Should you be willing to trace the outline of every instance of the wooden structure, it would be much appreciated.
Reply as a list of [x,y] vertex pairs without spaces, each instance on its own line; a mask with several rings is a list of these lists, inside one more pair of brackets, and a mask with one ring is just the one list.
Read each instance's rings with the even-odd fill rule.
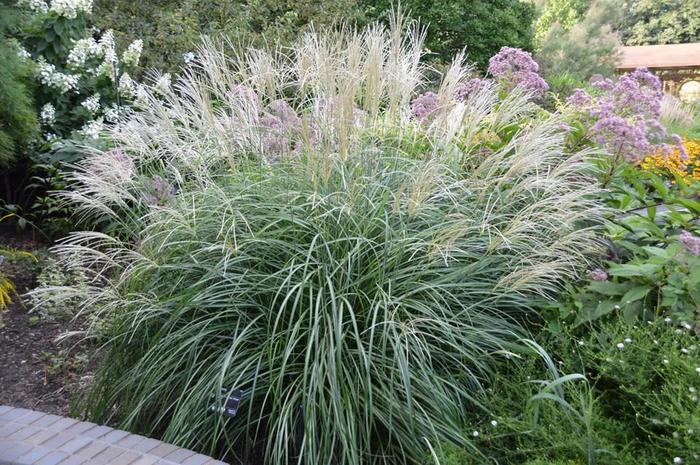
[[632,71],[638,67],[645,67],[659,76],[663,83],[664,91],[687,100],[700,99],[700,43],[653,45],[623,47],[615,70],[621,73]]

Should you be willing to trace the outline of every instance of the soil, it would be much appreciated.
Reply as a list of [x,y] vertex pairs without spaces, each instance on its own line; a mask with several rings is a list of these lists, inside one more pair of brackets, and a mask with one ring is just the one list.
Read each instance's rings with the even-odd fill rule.
[[[22,295],[36,285],[36,278],[40,265],[24,259],[15,261],[5,260],[0,269],[14,282],[17,293],[8,309],[0,314],[0,405],[28,408],[54,414],[65,415],[69,414],[72,399],[83,389],[89,379],[89,373],[85,372],[85,347],[74,345],[74,341],[56,341],[60,335],[74,326],[74,322],[48,319],[36,313],[30,312]],[[48,245],[27,235],[19,235],[13,232],[0,231],[0,248],[27,251],[40,255],[46,251]]]

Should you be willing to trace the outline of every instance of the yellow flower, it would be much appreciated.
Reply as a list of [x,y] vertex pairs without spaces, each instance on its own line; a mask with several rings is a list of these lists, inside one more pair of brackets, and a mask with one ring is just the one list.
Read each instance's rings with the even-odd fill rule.
[[671,177],[678,177],[688,181],[695,180],[700,181],[700,140],[683,139],[683,146],[687,155],[685,158],[679,148],[674,148],[670,152],[659,149],[654,153],[647,155],[640,164],[641,169],[654,172]]

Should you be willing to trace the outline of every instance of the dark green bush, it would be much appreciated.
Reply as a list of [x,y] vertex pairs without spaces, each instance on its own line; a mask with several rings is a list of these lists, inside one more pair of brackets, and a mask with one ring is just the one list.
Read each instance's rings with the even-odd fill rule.
[[14,162],[17,156],[30,140],[38,134],[38,124],[31,98],[28,77],[31,71],[29,63],[18,55],[20,49],[16,41],[10,39],[11,35],[15,34],[22,20],[16,9],[0,3],[0,61],[2,65],[0,69],[0,167],[5,168]]

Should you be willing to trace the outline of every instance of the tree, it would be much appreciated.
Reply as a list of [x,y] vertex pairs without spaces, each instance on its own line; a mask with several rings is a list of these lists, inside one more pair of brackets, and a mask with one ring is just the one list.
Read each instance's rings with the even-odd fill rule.
[[626,0],[624,7],[624,14],[621,19],[620,27],[623,37],[623,42],[628,45],[666,44],[696,42],[700,41],[700,0]]
[[558,23],[564,32],[568,31],[582,20],[591,4],[591,0],[547,0],[543,4],[535,23],[535,44],[540,45],[547,35],[554,24]]
[[546,77],[550,79],[556,76],[566,74],[578,81],[584,81],[594,74],[610,75],[614,72],[614,67],[621,44],[619,34],[614,31],[612,26],[619,11],[613,0],[594,0],[582,20],[568,29],[557,22],[553,23],[544,37],[536,56],[538,62],[542,67]]
[[17,42],[10,38],[15,33],[21,21],[21,16],[15,7],[0,3],[0,61],[2,65],[0,69],[0,166],[4,168],[12,164],[16,158],[19,150],[37,134],[38,124],[27,83],[30,72],[29,62],[22,57],[22,51]]
[[[426,46],[434,57],[444,62],[450,61],[454,55],[466,47],[468,59],[478,65],[480,69],[486,69],[489,58],[497,53],[502,46],[510,46],[532,51],[532,25],[535,14],[534,6],[530,3],[517,0],[438,0],[429,2],[422,0],[405,0],[400,3],[403,10],[427,26]],[[395,2],[391,0],[360,0],[367,20],[379,19],[386,21]]]

